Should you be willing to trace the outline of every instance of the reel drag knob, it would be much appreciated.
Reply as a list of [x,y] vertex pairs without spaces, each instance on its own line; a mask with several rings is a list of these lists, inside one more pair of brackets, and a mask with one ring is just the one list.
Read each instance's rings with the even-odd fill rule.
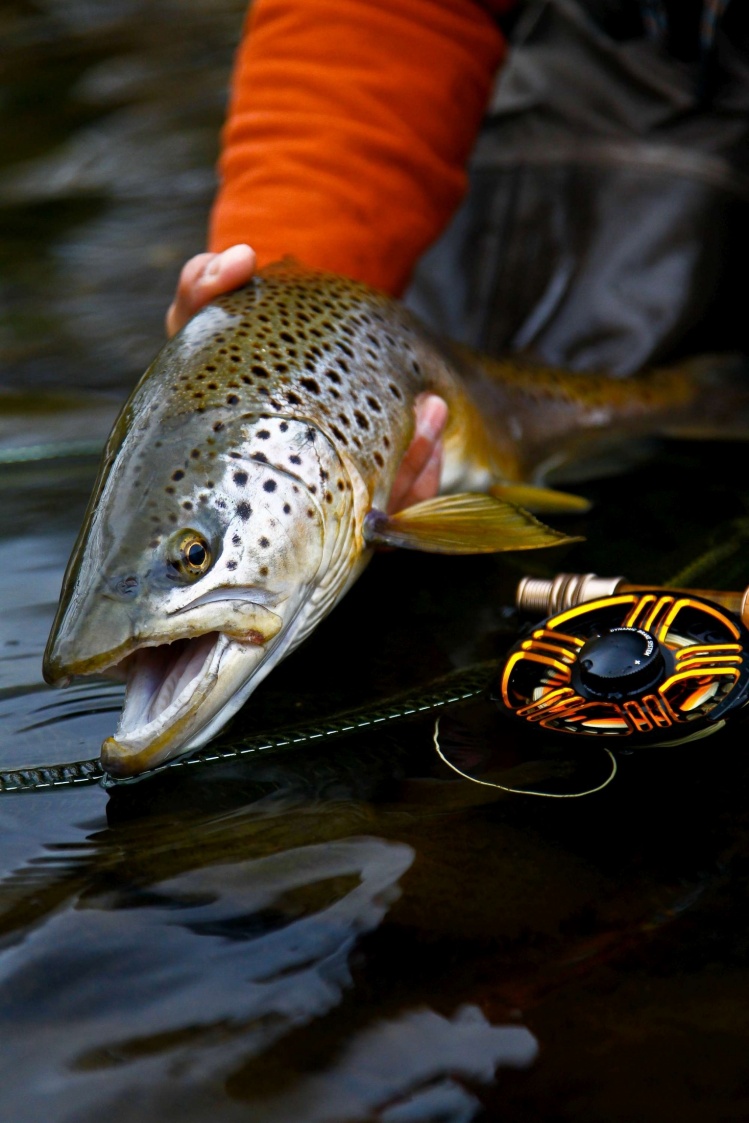
[[[619,627],[608,630],[586,642],[580,651],[571,673],[571,681],[581,695],[614,700],[634,697],[656,687],[667,675],[666,651],[652,634],[640,628]],[[673,668],[673,658],[669,664]]]

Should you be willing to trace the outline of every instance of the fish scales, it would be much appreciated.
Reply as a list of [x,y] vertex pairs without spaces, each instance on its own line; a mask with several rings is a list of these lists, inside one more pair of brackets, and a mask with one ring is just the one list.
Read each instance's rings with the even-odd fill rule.
[[[715,391],[709,379],[667,372],[626,383],[538,368],[518,360],[495,362],[435,338],[398,302],[358,283],[284,264],[264,270],[248,285],[211,303],[164,347],[138,384],[114,426],[84,523],[65,575],[60,603],[45,655],[45,678],[58,682],[77,674],[104,673],[127,681],[126,699],[116,733],[102,746],[102,763],[114,775],[135,775],[205,743],[218,732],[273,667],[302,641],[356,579],[378,544],[460,553],[541,548],[574,541],[514,504],[522,497],[538,509],[580,509],[580,502],[540,488],[548,472],[597,442],[664,431],[667,425],[706,424],[711,436],[721,411],[707,406]],[[427,390],[444,396],[449,408],[440,497],[395,514],[387,514],[392,485],[414,431],[414,403]],[[747,403],[731,397],[727,415],[746,434]]]

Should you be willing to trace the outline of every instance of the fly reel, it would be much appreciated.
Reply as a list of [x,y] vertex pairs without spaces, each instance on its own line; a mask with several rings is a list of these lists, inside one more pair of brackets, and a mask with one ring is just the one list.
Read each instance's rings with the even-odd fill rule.
[[638,587],[569,607],[543,620],[511,649],[501,670],[498,702],[504,711],[546,732],[611,738],[625,748],[683,742],[716,731],[749,700],[749,631],[733,612],[688,591]]

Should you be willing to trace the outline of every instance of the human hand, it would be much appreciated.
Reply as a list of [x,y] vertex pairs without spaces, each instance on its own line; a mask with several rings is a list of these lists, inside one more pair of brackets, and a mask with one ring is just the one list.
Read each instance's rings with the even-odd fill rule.
[[256,271],[256,256],[254,250],[247,244],[237,244],[220,253],[201,253],[188,260],[181,272],[175,297],[166,315],[166,330],[169,338],[178,331],[205,305],[217,296],[230,291],[248,282]]

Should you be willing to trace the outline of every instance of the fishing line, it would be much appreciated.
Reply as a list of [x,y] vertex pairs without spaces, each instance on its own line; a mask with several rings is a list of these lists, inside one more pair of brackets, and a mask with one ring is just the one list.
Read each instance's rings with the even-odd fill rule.
[[141,782],[159,773],[178,768],[200,768],[243,758],[257,753],[295,749],[306,745],[454,705],[477,697],[485,692],[497,667],[496,661],[476,664],[445,676],[417,691],[398,695],[372,706],[359,707],[325,719],[276,730],[269,733],[205,748],[189,756],[177,759],[132,778],[116,779],[105,774],[98,757],[61,764],[43,764],[31,767],[11,767],[0,770],[0,795],[54,790],[98,783],[108,790]]
[[583,791],[563,793],[556,793],[525,788],[515,788],[492,781],[484,780],[463,771],[448,759],[443,752],[439,740],[439,727],[440,721],[439,716],[435,723],[433,734],[433,742],[437,753],[441,760],[454,772],[463,778],[479,785],[494,788],[508,793],[555,799],[572,799],[594,794],[603,790],[612,782],[618,770],[617,760],[613,753],[604,746],[604,751],[610,759],[611,769],[606,779],[596,786]]

